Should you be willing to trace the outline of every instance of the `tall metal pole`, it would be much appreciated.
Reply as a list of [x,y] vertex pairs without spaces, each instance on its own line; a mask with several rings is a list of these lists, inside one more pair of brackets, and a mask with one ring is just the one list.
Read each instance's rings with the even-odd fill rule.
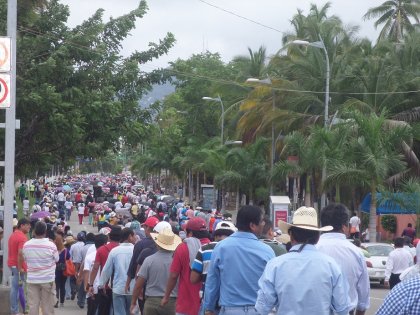
[[222,112],[221,117],[221,145],[225,144],[224,143],[224,105],[222,100],[219,94],[218,98],[221,105]]
[[[271,128],[271,142],[272,140],[271,149],[271,162],[270,167],[271,173],[273,172],[275,156],[275,148],[276,140],[274,137],[275,130],[274,129],[274,121],[272,121]],[[272,108],[274,114],[275,106],[275,91],[273,87],[274,86],[271,86],[272,92]],[[273,184],[271,181],[270,186],[270,196],[274,195],[273,194]]]
[[13,200],[15,193],[14,181],[15,155],[15,139],[16,117],[16,38],[17,16],[17,0],[8,0],[7,21],[7,34],[11,39],[11,45],[10,54],[11,64],[10,95],[10,107],[6,109],[5,134],[5,171],[4,182],[5,186],[4,205],[4,242],[5,246],[3,248],[3,275],[2,284],[6,285],[10,276],[10,271],[7,265],[8,249],[7,242],[12,232],[13,204]]
[[[324,128],[326,129],[328,128],[329,104],[329,94],[330,72],[330,66],[329,61],[328,52],[322,39],[320,35],[319,37],[322,44],[322,48],[325,55],[326,63],[326,79],[325,98],[324,119]],[[321,180],[322,184],[324,184],[327,176],[326,163],[326,161],[324,157],[322,172],[322,176]],[[324,191],[321,196],[321,209],[325,207],[326,205],[326,194]]]

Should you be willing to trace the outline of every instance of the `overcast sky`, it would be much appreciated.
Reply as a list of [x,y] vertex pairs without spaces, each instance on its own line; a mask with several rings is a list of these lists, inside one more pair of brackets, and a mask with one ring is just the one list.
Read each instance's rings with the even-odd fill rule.
[[[135,50],[144,50],[149,42],[155,42],[164,37],[167,32],[172,32],[175,36],[177,42],[168,55],[160,58],[147,65],[149,71],[153,68],[166,66],[168,61],[172,61],[178,58],[186,59],[193,54],[207,50],[220,53],[224,61],[228,61],[238,55],[247,55],[247,46],[256,51],[260,45],[264,45],[270,55],[281,49],[281,42],[282,34],[292,30],[290,21],[299,8],[308,13],[311,2],[321,6],[328,1],[321,0],[204,0],[209,3],[275,29],[273,30],[248,21],[208,5],[198,0],[147,0],[149,10],[144,18],[137,21],[137,26],[130,37],[124,42],[124,56]],[[61,2],[70,6],[71,15],[69,19],[69,26],[75,26],[90,16],[99,8],[105,9],[104,19],[108,20],[110,16],[117,17],[137,7],[140,0],[61,0]],[[378,33],[373,26],[374,21],[363,22],[362,17],[369,8],[381,4],[385,0],[331,0],[330,14],[338,15],[345,25],[360,25],[359,35],[375,40]]]

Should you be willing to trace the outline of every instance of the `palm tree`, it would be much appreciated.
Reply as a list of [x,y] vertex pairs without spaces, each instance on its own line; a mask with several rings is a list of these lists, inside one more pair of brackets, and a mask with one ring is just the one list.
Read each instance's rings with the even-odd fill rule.
[[376,7],[370,8],[363,18],[366,20],[378,18],[374,23],[375,29],[380,25],[384,24],[377,41],[387,38],[395,42],[400,42],[405,34],[414,30],[414,26],[411,21],[410,18],[414,19],[416,23],[419,23],[420,7],[420,0],[389,0]]
[[371,194],[371,200],[369,222],[369,232],[371,241],[376,241],[376,223],[377,217],[376,213],[377,203],[376,193],[382,188],[387,178],[396,173],[400,172],[405,169],[406,165],[403,159],[401,144],[402,140],[409,142],[412,130],[407,126],[402,126],[391,128],[387,125],[384,111],[379,116],[373,113],[367,115],[356,111],[350,113],[347,122],[347,128],[351,131],[344,147],[346,151],[343,160],[338,160],[330,167],[326,183],[336,182],[345,183],[352,185],[358,185],[367,188]]

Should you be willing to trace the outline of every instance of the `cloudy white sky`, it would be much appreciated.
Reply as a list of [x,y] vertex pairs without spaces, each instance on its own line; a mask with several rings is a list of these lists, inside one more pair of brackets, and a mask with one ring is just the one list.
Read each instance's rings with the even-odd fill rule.
[[[269,54],[273,54],[281,48],[281,38],[283,33],[291,30],[290,20],[300,7],[307,14],[311,3],[321,6],[327,2],[326,0],[204,0],[207,2],[278,30],[272,30],[212,7],[198,0],[147,0],[149,10],[144,18],[137,21],[137,26],[128,39],[123,43],[125,56],[136,50],[144,50],[149,42],[156,42],[168,32],[172,32],[175,36],[177,42],[168,55],[160,58],[147,65],[151,69],[166,66],[167,62],[178,58],[185,59],[193,54],[208,50],[212,52],[219,52],[225,61],[231,60],[234,56],[247,54],[247,46],[256,51],[261,44],[265,46]],[[73,26],[78,24],[90,16],[99,8],[105,9],[104,18],[117,17],[137,7],[140,0],[61,0],[62,3],[69,5],[71,13],[69,24]],[[346,25],[357,25],[361,27],[359,35],[374,40],[378,33],[373,26],[373,21],[363,21],[362,16],[367,12],[368,8],[381,4],[385,0],[331,0],[330,14],[338,15]]]

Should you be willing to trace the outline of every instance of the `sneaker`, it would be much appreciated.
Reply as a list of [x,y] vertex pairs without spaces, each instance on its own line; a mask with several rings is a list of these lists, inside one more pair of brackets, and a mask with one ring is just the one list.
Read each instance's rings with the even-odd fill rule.
[[64,303],[62,303],[61,302],[60,307],[64,307]]
[[59,302],[57,301],[54,306],[54,308],[58,308],[58,306]]
[[75,300],[76,293],[74,292],[75,293],[71,293],[71,300]]

